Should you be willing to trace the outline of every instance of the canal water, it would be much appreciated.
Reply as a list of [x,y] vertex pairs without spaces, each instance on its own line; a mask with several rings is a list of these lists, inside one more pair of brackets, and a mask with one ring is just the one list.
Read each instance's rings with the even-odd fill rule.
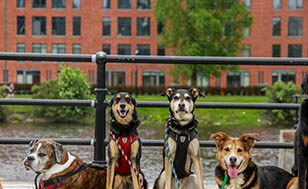
[[[79,138],[88,139],[94,137],[94,125],[70,124],[24,123],[17,123],[15,124],[0,124],[0,138]],[[23,165],[23,161],[28,151],[28,145],[0,145],[0,177],[6,180],[33,180],[36,174],[30,171],[26,171]],[[210,134],[223,131],[232,136],[239,136],[246,133],[250,133],[254,132],[259,133],[262,141],[279,141],[279,131],[284,128],[272,126],[262,127],[258,126],[254,127],[251,126],[247,127],[229,127],[199,124],[198,128],[200,140],[209,140]],[[143,147],[142,151],[141,168],[148,180],[155,180],[162,168],[162,147]],[[205,180],[214,180],[214,169],[217,164],[217,162],[215,158],[216,148],[202,148],[201,150],[203,167]],[[254,161],[261,165],[277,165],[278,161],[278,149],[253,149],[252,151]],[[140,139],[163,139],[163,127],[153,127],[142,125],[138,128]],[[86,162],[91,162],[93,159],[93,146],[78,146],[68,145],[64,147],[77,155]]]

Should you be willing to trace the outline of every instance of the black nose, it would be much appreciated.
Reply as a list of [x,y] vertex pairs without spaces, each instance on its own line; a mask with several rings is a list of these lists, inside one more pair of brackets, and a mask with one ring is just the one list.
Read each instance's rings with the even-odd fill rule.
[[120,108],[123,109],[127,106],[124,104],[120,104]]
[[185,103],[179,103],[179,108],[184,108],[185,107]]
[[32,156],[28,156],[27,159],[27,161],[32,162],[34,159],[34,157]]
[[232,164],[236,163],[237,159],[235,156],[231,156],[230,159],[230,161]]

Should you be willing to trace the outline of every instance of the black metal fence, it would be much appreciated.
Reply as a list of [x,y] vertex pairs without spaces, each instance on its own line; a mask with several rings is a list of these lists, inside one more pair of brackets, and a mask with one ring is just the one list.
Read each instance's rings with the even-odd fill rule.
[[[94,55],[56,54],[19,53],[0,53],[0,60],[12,60],[35,61],[53,61],[76,62],[96,62],[97,66],[97,88],[95,88],[96,100],[65,100],[21,99],[0,99],[0,105],[32,105],[55,106],[91,106],[96,108],[95,127],[95,132],[94,139],[53,139],[63,144],[72,145],[94,145],[94,163],[99,164],[105,164],[106,155],[105,150],[107,144],[106,135],[106,108],[109,104],[106,100],[106,95],[107,91],[105,81],[106,63],[137,63],[150,64],[154,63],[159,64],[190,64],[243,65],[271,65],[284,66],[291,65],[293,66],[308,65],[308,58],[263,58],[241,57],[206,57],[154,56],[132,56],[108,55],[103,52],[99,52]],[[241,109],[272,109],[299,110],[299,104],[283,104],[261,103],[196,103],[196,108]],[[271,142],[257,142],[255,145],[256,148],[293,148],[293,143]],[[27,144],[33,139],[29,138],[19,139],[5,138],[7,139],[0,139],[0,144]],[[168,102],[138,102],[138,107],[168,107]],[[163,140],[146,140],[142,141],[144,146],[163,146]],[[200,144],[203,147],[216,147],[213,141],[201,141]]]

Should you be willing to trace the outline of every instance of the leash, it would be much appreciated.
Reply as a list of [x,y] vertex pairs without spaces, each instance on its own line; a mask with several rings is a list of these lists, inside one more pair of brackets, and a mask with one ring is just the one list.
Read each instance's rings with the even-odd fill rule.
[[170,114],[169,117],[167,121],[166,120],[165,129],[165,146],[167,153],[169,162],[172,168],[172,170],[174,177],[175,177],[178,188],[179,189],[181,189],[180,183],[176,173],[175,170],[174,166],[170,152],[168,142],[168,129],[169,129],[168,125],[168,121],[173,119]]
[[38,173],[35,177],[34,181],[35,187],[35,189],[38,189],[37,180],[39,176],[41,173]]
[[138,178],[141,186],[141,189],[144,189],[143,180],[143,179],[140,173],[138,173],[138,171],[132,164],[130,160],[125,153],[120,143],[119,142],[119,141],[115,135],[114,135],[112,131],[110,131],[110,137],[115,141],[118,146],[119,150],[120,150],[122,155],[125,159],[129,165],[134,171],[134,172]]
[[223,184],[221,187],[221,189],[225,189],[224,188],[226,184],[228,179],[228,175],[226,171]]

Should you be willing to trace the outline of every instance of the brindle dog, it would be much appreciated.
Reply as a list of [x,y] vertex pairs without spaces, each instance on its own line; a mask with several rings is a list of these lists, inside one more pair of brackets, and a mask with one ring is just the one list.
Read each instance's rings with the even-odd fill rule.
[[[147,188],[147,183],[142,172],[140,168],[141,150],[141,141],[138,136],[137,129],[140,122],[137,116],[136,107],[136,101],[127,92],[122,92],[115,95],[112,99],[110,103],[111,107],[110,114],[110,120],[109,124],[111,135],[117,138],[120,144],[133,165],[139,173],[143,181],[144,188]],[[140,182],[135,173],[121,154],[118,145],[114,139],[110,139],[108,146],[108,151],[109,159],[107,171],[107,189],[116,188],[124,189],[128,189],[132,188],[136,189],[140,188]]]
[[[200,145],[197,137],[198,133],[196,129],[198,123],[193,114],[195,106],[195,102],[198,96],[202,96],[198,89],[185,90],[181,89],[176,90],[169,88],[161,95],[167,95],[170,104],[169,109],[171,119],[167,120],[168,128],[168,143],[172,159],[174,163],[175,170],[180,183],[181,188],[192,188],[196,189],[200,188],[204,189],[202,165],[200,155]],[[172,188],[173,189],[177,188],[176,181],[172,174],[172,168],[169,162],[166,148],[163,149],[163,161],[164,159],[163,169],[155,182],[154,188],[159,189],[167,188],[168,189]],[[195,173],[191,172],[191,166],[194,165]]]

